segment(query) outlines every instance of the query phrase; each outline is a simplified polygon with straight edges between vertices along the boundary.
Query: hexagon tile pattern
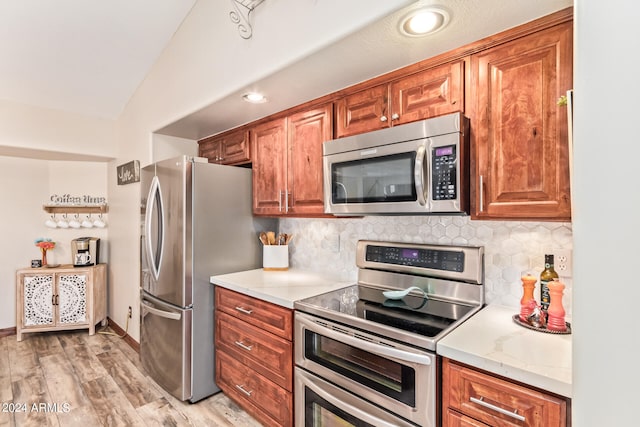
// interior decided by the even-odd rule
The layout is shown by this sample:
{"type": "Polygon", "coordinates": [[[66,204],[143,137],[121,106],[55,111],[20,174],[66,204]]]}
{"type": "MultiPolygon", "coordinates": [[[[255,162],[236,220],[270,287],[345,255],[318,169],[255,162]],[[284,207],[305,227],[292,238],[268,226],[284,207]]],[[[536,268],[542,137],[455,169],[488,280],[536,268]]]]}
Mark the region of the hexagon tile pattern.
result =
{"type": "MultiPolygon", "coordinates": [[[[544,267],[544,253],[550,253],[555,249],[572,249],[572,223],[503,221],[471,221],[470,217],[460,216],[373,216],[360,218],[311,219],[286,218],[280,220],[280,231],[293,234],[294,238],[290,246],[290,267],[331,274],[342,280],[357,280],[357,268],[355,264],[355,250],[357,241],[362,239],[401,242],[456,245],[485,246],[485,299],[488,304],[498,304],[519,310],[522,288],[520,278],[523,272],[529,272],[538,278],[544,267]]],[[[562,303],[569,318],[571,314],[572,288],[571,278],[560,277],[566,287],[562,303]]],[[[539,300],[539,281],[536,285],[535,295],[539,300]]]]}

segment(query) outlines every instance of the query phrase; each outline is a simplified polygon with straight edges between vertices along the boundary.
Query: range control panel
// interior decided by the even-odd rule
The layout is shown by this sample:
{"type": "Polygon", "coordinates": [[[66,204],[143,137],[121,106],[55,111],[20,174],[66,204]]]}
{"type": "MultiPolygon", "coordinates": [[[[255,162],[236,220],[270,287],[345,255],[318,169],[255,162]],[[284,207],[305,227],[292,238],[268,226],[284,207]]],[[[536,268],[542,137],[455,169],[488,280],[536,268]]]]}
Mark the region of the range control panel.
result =
{"type": "Polygon", "coordinates": [[[464,272],[465,252],[461,251],[394,246],[386,246],[366,245],[365,261],[371,262],[425,268],[436,270],[456,272],[464,272]]]}

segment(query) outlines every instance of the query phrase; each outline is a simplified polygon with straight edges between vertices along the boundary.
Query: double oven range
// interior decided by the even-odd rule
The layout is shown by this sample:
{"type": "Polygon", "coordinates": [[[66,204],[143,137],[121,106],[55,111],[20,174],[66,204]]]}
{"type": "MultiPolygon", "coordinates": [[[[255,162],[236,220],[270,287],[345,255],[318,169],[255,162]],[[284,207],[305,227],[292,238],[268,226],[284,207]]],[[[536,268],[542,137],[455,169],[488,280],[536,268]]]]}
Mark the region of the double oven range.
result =
{"type": "Polygon", "coordinates": [[[295,353],[295,426],[326,426],[330,425],[435,427],[439,417],[437,405],[440,369],[436,349],[437,341],[481,309],[484,303],[483,266],[483,247],[432,245],[370,241],[358,241],[356,256],[359,280],[355,285],[296,302],[294,331],[295,353]],[[402,299],[387,299],[382,292],[392,290],[404,290],[417,286],[402,299]]]}

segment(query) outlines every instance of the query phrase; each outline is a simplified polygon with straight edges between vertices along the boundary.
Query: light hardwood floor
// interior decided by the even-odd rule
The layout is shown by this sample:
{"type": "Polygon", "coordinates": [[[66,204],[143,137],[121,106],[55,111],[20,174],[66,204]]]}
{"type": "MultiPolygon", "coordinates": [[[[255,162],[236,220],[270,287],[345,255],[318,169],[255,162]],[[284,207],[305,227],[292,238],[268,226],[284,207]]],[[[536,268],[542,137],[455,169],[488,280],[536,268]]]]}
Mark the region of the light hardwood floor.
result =
{"type": "Polygon", "coordinates": [[[15,335],[0,337],[0,427],[11,426],[63,426],[79,426],[83,427],[110,426],[261,426],[257,422],[221,393],[215,395],[194,404],[179,401],[168,394],[146,375],[139,361],[138,353],[117,336],[98,334],[89,337],[87,331],[25,334],[22,342],[17,342],[15,335]]]}

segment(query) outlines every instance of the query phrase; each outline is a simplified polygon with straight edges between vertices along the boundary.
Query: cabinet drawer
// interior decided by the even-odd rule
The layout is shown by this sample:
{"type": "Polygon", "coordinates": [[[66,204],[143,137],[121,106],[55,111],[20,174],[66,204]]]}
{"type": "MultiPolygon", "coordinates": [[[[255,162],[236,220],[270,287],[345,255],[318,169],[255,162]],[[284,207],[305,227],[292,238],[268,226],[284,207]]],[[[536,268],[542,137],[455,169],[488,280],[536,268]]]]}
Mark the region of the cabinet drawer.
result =
{"type": "MultiPolygon", "coordinates": [[[[513,383],[455,363],[445,358],[443,364],[443,404],[445,408],[450,408],[474,419],[490,425],[511,426],[535,426],[539,427],[556,426],[565,426],[567,419],[567,404],[566,400],[513,383]]],[[[445,420],[445,425],[449,425],[450,420],[445,420]]]]}
{"type": "Polygon", "coordinates": [[[292,391],[293,381],[293,347],[291,342],[259,329],[223,312],[216,311],[216,348],[223,350],[235,359],[253,369],[287,390],[292,391]]]}
{"type": "Polygon", "coordinates": [[[220,287],[216,287],[216,308],[244,321],[288,340],[292,340],[293,314],[292,310],[254,298],[220,287]]]}
{"type": "Polygon", "coordinates": [[[293,395],[262,376],[250,370],[232,356],[219,349],[216,352],[216,382],[226,395],[237,401],[239,405],[262,423],[268,426],[292,426],[293,400],[293,395]]]}

